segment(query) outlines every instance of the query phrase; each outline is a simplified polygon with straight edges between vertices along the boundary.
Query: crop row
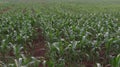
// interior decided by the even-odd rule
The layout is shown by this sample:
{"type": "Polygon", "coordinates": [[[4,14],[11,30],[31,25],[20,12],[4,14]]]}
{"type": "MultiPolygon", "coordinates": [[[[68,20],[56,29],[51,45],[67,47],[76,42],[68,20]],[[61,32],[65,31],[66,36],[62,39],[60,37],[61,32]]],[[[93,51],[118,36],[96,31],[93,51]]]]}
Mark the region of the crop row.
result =
{"type": "Polygon", "coordinates": [[[67,67],[73,66],[70,64],[76,65],[76,67],[79,67],[79,64],[90,63],[93,65],[97,63],[99,63],[104,66],[111,63],[111,61],[113,65],[118,63],[115,57],[120,53],[120,22],[120,12],[103,12],[99,12],[91,13],[87,11],[89,10],[85,11],[87,12],[81,11],[77,13],[67,11],[61,8],[62,7],[57,8],[53,8],[49,7],[48,9],[42,8],[40,10],[36,8],[35,10],[30,8],[26,8],[20,7],[16,7],[16,9],[14,9],[5,14],[0,16],[0,64],[10,66],[8,67],[30,66],[35,67],[40,63],[37,63],[42,61],[40,60],[36,60],[38,59],[30,55],[28,51],[29,50],[26,46],[30,45],[33,46],[33,41],[37,36],[38,32],[35,31],[35,28],[39,28],[43,31],[42,33],[45,38],[47,47],[48,49],[46,54],[48,58],[45,58],[46,64],[50,67],[62,67],[69,66],[67,67]]]}

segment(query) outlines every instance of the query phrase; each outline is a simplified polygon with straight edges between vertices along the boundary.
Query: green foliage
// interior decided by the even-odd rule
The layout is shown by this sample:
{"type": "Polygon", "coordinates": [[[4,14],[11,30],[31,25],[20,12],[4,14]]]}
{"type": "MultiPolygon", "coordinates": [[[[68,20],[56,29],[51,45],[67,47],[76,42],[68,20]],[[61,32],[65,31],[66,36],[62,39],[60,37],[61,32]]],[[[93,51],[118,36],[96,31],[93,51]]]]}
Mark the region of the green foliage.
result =
{"type": "Polygon", "coordinates": [[[118,54],[116,58],[115,56],[114,60],[113,58],[111,63],[112,65],[112,67],[119,67],[120,65],[120,54],[118,54]]]}
{"type": "MultiPolygon", "coordinates": [[[[119,61],[120,45],[120,11],[119,13],[120,7],[118,4],[113,4],[111,7],[110,4],[112,0],[106,4],[102,3],[104,2],[99,1],[100,4],[97,4],[97,2],[93,0],[91,2],[87,0],[83,1],[84,0],[78,1],[79,0],[72,1],[74,0],[66,1],[68,0],[62,1],[50,1],[46,0],[39,4],[34,2],[33,4],[29,3],[25,4],[21,2],[19,4],[18,2],[9,4],[10,10],[7,10],[1,14],[0,15],[0,65],[12,67],[36,67],[40,64],[38,63],[43,63],[44,67],[46,63],[49,67],[64,67],[68,65],[72,67],[72,63],[74,66],[74,64],[78,67],[79,67],[79,64],[83,64],[84,67],[83,61],[84,62],[91,62],[95,64],[98,63],[102,65],[103,66],[106,64],[110,64],[114,66],[112,67],[119,67],[119,61]],[[36,29],[34,28],[38,28],[42,29],[42,33],[44,36],[46,41],[47,47],[47,57],[44,61],[31,56],[28,52],[27,56],[25,53],[28,49],[26,47],[29,43],[31,46],[33,41],[37,36],[35,35],[40,34],[34,30],[36,29]],[[11,51],[12,52],[14,56],[10,56],[11,51]],[[117,57],[113,58],[113,56],[115,56],[118,55],[117,57]]],[[[8,4],[1,7],[0,6],[0,10],[4,10],[8,5],[8,4]]],[[[115,3],[117,1],[116,0],[113,2],[115,3]]]]}

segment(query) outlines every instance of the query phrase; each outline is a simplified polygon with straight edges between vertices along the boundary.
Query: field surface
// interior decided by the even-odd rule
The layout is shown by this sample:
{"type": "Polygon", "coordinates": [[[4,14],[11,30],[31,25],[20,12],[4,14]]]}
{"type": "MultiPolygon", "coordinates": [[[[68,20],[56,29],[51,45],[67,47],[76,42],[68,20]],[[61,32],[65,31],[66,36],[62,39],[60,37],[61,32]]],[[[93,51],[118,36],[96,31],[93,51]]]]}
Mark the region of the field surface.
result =
{"type": "Polygon", "coordinates": [[[0,67],[120,67],[120,0],[0,0],[0,67]]]}

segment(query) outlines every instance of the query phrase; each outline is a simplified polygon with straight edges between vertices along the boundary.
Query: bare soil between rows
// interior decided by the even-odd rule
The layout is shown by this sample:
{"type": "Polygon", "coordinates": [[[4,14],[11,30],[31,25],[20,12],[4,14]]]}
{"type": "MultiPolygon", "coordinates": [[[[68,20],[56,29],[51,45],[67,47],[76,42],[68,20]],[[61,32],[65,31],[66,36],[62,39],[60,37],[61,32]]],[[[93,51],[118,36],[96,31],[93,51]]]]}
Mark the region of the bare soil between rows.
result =
{"type": "MultiPolygon", "coordinates": [[[[32,56],[36,57],[36,58],[41,60],[41,61],[47,60],[46,59],[47,48],[44,36],[42,34],[42,30],[39,28],[37,28],[35,29],[37,33],[37,36],[34,40],[33,38],[32,46],[26,46],[26,47],[28,50],[26,54],[29,53],[31,57],[32,56]]],[[[39,64],[39,67],[43,67],[43,66],[42,62],[39,64]]]]}
{"type": "Polygon", "coordinates": [[[1,10],[0,9],[0,14],[3,14],[7,12],[12,8],[8,7],[6,8],[5,8],[1,10]]]}

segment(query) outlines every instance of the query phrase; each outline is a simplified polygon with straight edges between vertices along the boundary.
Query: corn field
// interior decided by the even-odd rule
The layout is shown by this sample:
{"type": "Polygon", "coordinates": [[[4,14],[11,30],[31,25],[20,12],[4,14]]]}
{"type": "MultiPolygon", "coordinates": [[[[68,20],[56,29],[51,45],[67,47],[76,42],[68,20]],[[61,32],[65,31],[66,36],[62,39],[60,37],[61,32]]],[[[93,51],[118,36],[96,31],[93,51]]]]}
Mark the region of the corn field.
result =
{"type": "Polygon", "coordinates": [[[19,1],[13,0],[0,0],[0,67],[120,67],[120,4],[119,6],[120,2],[119,0],[103,0],[99,1],[95,0],[50,0],[18,0],[19,1]]]}

